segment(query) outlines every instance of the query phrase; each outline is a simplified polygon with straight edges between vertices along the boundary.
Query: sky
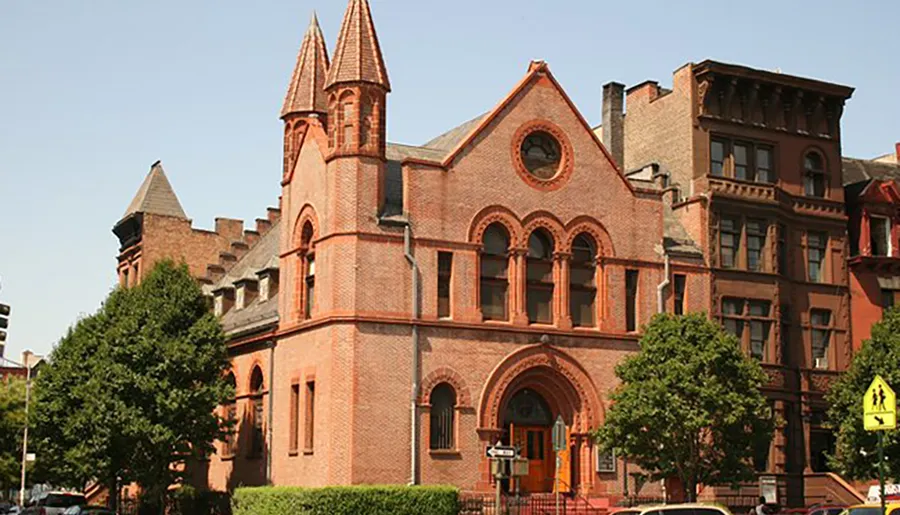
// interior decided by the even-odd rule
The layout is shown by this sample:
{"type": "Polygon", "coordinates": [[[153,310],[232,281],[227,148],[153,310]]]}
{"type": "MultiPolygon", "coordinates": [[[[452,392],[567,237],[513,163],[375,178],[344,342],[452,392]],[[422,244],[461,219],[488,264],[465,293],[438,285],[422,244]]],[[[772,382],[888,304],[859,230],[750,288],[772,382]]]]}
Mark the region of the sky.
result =
{"type": "MultiPolygon", "coordinates": [[[[211,228],[217,215],[253,221],[278,201],[281,166],[281,122],[277,119],[302,36],[315,9],[332,51],[346,4],[346,0],[79,0],[2,0],[0,6],[0,300],[12,306],[6,357],[17,358],[25,348],[46,354],[76,319],[95,311],[116,282],[117,239],[111,232],[153,163],[159,159],[195,228],[211,228]]],[[[843,154],[855,157],[872,157],[890,152],[900,137],[899,65],[900,41],[895,35],[900,5],[896,0],[856,2],[828,0],[755,1],[740,8],[730,2],[651,0],[636,2],[593,0],[369,0],[393,88],[388,107],[388,139],[417,145],[495,106],[524,75],[531,59],[544,59],[590,124],[600,124],[601,84],[615,80],[630,86],[649,79],[670,87],[672,72],[684,63],[712,59],[855,86],[856,90],[843,113],[843,154]]]]}

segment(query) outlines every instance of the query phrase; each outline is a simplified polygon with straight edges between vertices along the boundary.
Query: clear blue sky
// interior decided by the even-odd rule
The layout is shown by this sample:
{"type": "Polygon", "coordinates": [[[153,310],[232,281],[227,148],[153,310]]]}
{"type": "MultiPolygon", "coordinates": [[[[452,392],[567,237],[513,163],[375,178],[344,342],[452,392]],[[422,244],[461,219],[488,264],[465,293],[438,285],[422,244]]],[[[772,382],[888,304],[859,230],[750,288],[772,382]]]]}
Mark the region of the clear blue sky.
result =
{"type": "MultiPolygon", "coordinates": [[[[331,49],[346,5],[345,0],[177,0],[7,0],[0,2],[0,271],[3,282],[0,301],[13,305],[7,357],[17,357],[26,347],[46,353],[78,316],[95,310],[115,282],[117,240],[111,232],[153,162],[160,158],[185,209],[197,227],[210,228],[216,215],[253,220],[278,201],[281,162],[281,127],[278,114],[298,47],[312,10],[316,8],[331,49]]],[[[856,2],[828,0],[756,1],[743,7],[709,1],[493,0],[370,0],[394,90],[389,99],[389,139],[418,144],[494,106],[524,74],[530,59],[545,59],[590,123],[599,123],[602,84],[613,79],[631,85],[650,78],[670,86],[672,70],[687,62],[711,58],[856,86],[843,118],[844,155],[870,157],[891,151],[900,134],[900,41],[896,33],[900,4],[895,0],[856,2]]]]}

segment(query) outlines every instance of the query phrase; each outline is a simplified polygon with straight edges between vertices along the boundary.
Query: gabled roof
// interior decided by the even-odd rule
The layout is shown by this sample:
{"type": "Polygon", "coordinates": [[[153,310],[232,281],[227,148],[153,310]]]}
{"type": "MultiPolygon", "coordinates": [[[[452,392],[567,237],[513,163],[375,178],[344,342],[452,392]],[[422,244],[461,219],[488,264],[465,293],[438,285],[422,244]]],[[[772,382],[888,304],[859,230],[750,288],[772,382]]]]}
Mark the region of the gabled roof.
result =
{"type": "Polygon", "coordinates": [[[282,118],[292,113],[307,112],[327,113],[327,103],[324,90],[329,63],[325,41],[315,13],[313,13],[309,26],[305,34],[298,54],[297,61],[281,112],[282,118]]]}
{"type": "Polygon", "coordinates": [[[338,83],[355,82],[364,82],[379,85],[390,91],[391,87],[372,18],[368,0],[350,0],[338,38],[333,61],[329,70],[326,88],[338,83]]]}
{"type": "Polygon", "coordinates": [[[154,214],[184,219],[188,218],[167,178],[160,161],[156,161],[151,167],[150,171],[123,215],[123,219],[136,213],[154,214]]]}

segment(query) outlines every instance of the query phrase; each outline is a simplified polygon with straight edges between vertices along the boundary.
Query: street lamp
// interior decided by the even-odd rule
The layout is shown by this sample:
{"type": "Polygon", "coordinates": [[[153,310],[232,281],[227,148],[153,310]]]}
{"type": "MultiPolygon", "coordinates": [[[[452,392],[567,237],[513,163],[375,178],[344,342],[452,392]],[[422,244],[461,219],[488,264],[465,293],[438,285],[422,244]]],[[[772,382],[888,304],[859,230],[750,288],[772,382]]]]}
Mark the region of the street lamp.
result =
{"type": "Polygon", "coordinates": [[[6,361],[14,366],[22,367],[26,369],[26,386],[25,409],[25,422],[23,434],[23,445],[21,471],[20,497],[19,502],[20,506],[24,506],[25,502],[26,468],[28,454],[27,450],[28,446],[28,433],[29,425],[28,421],[31,381],[31,368],[30,364],[22,364],[0,356],[0,360],[6,361]]]}

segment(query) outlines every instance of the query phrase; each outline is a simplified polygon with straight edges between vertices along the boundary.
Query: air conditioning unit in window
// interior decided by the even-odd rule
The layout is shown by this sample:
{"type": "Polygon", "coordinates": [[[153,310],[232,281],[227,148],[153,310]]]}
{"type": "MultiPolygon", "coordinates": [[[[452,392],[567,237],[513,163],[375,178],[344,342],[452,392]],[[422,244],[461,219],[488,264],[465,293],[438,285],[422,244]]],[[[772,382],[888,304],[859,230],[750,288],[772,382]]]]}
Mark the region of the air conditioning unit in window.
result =
{"type": "Polygon", "coordinates": [[[827,369],[828,367],[828,363],[826,358],[815,358],[814,361],[814,367],[817,369],[827,369]]]}

